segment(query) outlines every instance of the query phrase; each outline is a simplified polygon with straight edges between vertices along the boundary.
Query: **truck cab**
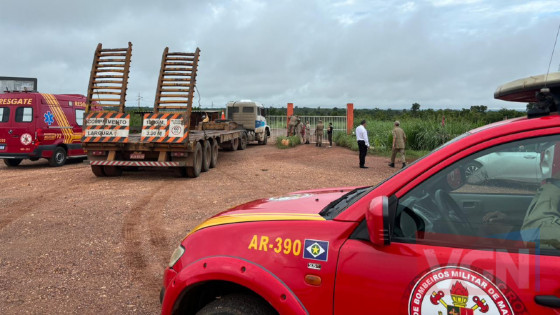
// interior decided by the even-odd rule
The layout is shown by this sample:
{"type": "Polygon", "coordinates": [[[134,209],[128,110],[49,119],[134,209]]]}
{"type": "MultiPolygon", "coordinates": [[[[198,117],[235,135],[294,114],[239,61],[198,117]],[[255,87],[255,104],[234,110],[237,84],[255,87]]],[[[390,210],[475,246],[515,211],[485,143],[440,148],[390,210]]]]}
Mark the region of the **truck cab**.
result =
{"type": "Polygon", "coordinates": [[[63,94],[59,95],[31,92],[11,92],[0,94],[0,157],[8,167],[18,166],[25,159],[35,161],[41,158],[48,159],[51,166],[63,166],[68,158],[75,158],[86,157],[81,145],[82,128],[85,109],[85,95],[63,94]]]}
{"type": "Polygon", "coordinates": [[[247,141],[258,141],[259,144],[267,144],[267,139],[270,135],[270,128],[267,124],[266,117],[266,110],[261,103],[249,100],[242,100],[238,101],[231,101],[226,104],[227,119],[235,122],[247,131],[247,141]]]}

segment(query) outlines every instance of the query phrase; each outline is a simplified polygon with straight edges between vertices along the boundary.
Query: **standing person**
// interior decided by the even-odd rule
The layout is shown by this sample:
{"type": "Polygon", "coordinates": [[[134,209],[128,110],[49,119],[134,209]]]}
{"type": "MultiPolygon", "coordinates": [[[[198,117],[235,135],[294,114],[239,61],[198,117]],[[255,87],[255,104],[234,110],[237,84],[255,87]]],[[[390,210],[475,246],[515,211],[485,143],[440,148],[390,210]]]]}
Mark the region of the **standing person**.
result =
{"type": "Polygon", "coordinates": [[[406,135],[403,130],[400,126],[400,122],[395,120],[394,124],[394,128],[392,132],[393,138],[392,151],[390,167],[395,167],[395,158],[398,152],[401,156],[402,165],[403,169],[406,166],[405,153],[406,135]]]}
{"type": "Polygon", "coordinates": [[[303,143],[303,137],[302,132],[303,134],[304,130],[303,124],[299,118],[298,117],[295,131],[295,135],[299,137],[300,143],[303,143]]]}
{"type": "Polygon", "coordinates": [[[296,115],[292,115],[289,119],[289,123],[288,136],[293,136],[295,131],[295,127],[297,123],[297,117],[296,115]]]}
{"type": "Polygon", "coordinates": [[[361,125],[356,128],[356,137],[359,149],[359,162],[360,168],[369,168],[365,166],[365,158],[367,154],[368,149],[370,145],[369,144],[368,136],[366,128],[366,120],[362,120],[360,124],[361,125]]]}
{"type": "Polygon", "coordinates": [[[305,144],[310,144],[310,138],[311,134],[310,129],[310,125],[309,121],[306,121],[305,128],[305,144]]]}
{"type": "Polygon", "coordinates": [[[329,147],[332,147],[333,132],[333,128],[332,123],[331,124],[330,122],[327,130],[327,134],[329,143],[329,147]]]}
{"type": "Polygon", "coordinates": [[[322,120],[319,120],[318,124],[316,126],[315,130],[316,142],[316,146],[322,147],[323,134],[324,126],[322,120]]]}

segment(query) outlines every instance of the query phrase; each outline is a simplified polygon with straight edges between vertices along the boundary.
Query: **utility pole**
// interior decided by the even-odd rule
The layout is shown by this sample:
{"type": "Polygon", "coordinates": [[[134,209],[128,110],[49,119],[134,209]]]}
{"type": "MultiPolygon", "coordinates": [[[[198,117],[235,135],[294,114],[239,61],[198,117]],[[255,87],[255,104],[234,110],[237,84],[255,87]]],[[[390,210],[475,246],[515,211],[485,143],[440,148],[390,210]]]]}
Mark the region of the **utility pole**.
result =
{"type": "Polygon", "coordinates": [[[143,98],[143,96],[142,98],[139,92],[137,99],[138,105],[137,105],[139,109],[140,107],[140,103],[143,98]]]}

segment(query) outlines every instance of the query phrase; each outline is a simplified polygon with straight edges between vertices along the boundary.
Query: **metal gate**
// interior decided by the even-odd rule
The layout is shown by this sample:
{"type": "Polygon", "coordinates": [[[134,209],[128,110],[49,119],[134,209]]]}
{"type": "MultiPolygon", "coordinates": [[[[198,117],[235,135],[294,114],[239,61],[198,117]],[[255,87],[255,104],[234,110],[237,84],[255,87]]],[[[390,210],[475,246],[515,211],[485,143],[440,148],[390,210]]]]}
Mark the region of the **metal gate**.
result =
{"type": "MultiPolygon", "coordinates": [[[[315,129],[317,123],[321,120],[325,126],[325,140],[326,138],[326,130],[329,123],[333,123],[334,132],[339,131],[346,132],[347,124],[347,116],[309,116],[297,115],[300,117],[301,121],[305,123],[309,121],[311,127],[312,141],[314,137],[313,137],[315,129]]],[[[271,140],[275,141],[277,137],[287,135],[288,116],[267,116],[267,122],[271,129],[271,140]]]]}

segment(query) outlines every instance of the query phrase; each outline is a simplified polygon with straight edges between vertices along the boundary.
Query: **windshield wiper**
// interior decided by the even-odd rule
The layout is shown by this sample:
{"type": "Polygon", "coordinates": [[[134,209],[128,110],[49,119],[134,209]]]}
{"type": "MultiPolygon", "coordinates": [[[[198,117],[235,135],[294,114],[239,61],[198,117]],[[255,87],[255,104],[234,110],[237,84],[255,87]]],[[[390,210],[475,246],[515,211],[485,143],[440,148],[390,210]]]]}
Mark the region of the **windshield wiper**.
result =
{"type": "Polygon", "coordinates": [[[329,218],[329,219],[334,217],[341,212],[347,208],[351,205],[362,196],[364,192],[369,190],[371,187],[361,187],[363,188],[358,188],[351,191],[345,194],[341,197],[333,201],[326,206],[319,214],[324,217],[329,218]]]}

